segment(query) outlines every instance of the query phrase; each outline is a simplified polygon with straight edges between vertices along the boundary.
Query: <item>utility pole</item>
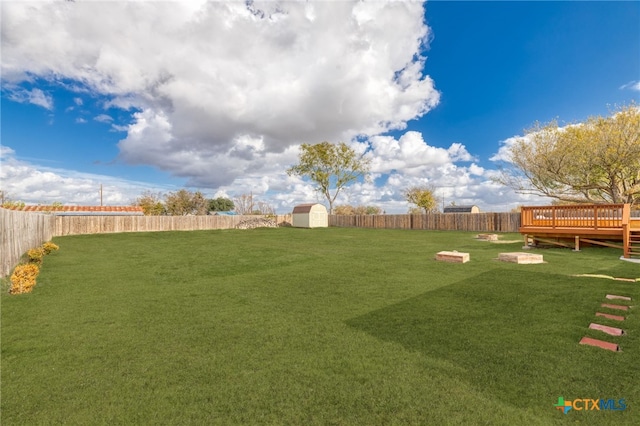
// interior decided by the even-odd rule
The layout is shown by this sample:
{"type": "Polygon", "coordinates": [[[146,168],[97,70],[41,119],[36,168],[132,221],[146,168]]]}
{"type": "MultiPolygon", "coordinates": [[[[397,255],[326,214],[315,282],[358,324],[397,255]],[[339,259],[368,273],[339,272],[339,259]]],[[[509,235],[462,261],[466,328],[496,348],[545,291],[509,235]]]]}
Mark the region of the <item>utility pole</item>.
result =
{"type": "Polygon", "coordinates": [[[100,184],[100,205],[102,208],[103,204],[103,186],[104,185],[100,184]]]}

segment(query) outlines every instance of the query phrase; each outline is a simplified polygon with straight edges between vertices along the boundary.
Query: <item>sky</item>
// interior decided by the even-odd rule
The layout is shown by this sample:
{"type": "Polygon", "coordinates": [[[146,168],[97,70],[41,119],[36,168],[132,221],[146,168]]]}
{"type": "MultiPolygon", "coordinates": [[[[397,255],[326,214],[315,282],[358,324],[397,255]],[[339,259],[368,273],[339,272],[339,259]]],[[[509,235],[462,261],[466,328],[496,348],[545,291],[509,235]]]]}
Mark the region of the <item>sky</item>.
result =
{"type": "Polygon", "coordinates": [[[593,115],[609,115],[614,107],[640,101],[640,2],[544,1],[430,1],[426,2],[270,1],[1,1],[1,109],[0,188],[12,199],[31,204],[99,205],[101,185],[104,205],[128,205],[146,191],[165,194],[184,188],[201,191],[209,198],[238,196],[249,193],[284,214],[304,202],[325,202],[308,180],[286,175],[286,169],[297,162],[300,143],[345,142],[371,160],[371,177],[352,184],[340,194],[335,204],[376,205],[387,213],[406,213],[410,207],[402,193],[411,186],[432,186],[443,205],[477,204],[482,211],[508,211],[519,205],[548,204],[549,199],[519,194],[491,179],[507,166],[506,148],[536,123],[557,119],[561,124],[578,123],[593,115]]]}

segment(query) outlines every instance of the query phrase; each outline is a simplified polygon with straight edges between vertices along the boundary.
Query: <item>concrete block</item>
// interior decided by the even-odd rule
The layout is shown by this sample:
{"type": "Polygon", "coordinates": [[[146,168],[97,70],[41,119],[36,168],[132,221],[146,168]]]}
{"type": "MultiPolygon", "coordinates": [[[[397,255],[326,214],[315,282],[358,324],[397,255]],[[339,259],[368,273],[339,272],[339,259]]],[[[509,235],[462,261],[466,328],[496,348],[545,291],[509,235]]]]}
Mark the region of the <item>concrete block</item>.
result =
{"type": "Polygon", "coordinates": [[[470,257],[469,253],[465,253],[454,251],[441,251],[436,254],[436,260],[441,261],[456,263],[465,263],[469,261],[470,257]]]}
{"type": "Polygon", "coordinates": [[[519,252],[512,252],[508,253],[500,253],[498,260],[502,261],[520,264],[534,264],[543,263],[543,255],[529,253],[519,252]]]}

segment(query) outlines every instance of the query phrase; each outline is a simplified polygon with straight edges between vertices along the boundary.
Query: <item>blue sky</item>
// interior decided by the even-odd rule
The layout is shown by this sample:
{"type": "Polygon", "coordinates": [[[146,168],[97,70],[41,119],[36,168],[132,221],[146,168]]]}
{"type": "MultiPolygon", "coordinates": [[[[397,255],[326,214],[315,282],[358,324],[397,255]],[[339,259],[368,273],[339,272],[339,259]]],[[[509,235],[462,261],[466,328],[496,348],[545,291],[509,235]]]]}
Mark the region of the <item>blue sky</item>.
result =
{"type": "Polygon", "coordinates": [[[491,157],[536,121],[578,122],[592,115],[607,115],[611,106],[640,100],[640,2],[460,2],[394,3],[306,2],[263,3],[197,2],[74,2],[28,3],[2,2],[2,151],[1,186],[12,198],[31,203],[98,204],[100,183],[104,185],[106,204],[127,204],[144,191],[166,192],[185,187],[202,190],[208,197],[231,197],[250,192],[284,214],[299,202],[321,201],[309,183],[283,173],[296,160],[298,144],[345,140],[372,158],[374,180],[352,185],[336,203],[377,205],[390,213],[408,211],[401,191],[413,185],[433,185],[448,203],[476,204],[486,211],[505,211],[519,204],[541,204],[547,200],[515,193],[490,181],[500,164],[491,157]]]}

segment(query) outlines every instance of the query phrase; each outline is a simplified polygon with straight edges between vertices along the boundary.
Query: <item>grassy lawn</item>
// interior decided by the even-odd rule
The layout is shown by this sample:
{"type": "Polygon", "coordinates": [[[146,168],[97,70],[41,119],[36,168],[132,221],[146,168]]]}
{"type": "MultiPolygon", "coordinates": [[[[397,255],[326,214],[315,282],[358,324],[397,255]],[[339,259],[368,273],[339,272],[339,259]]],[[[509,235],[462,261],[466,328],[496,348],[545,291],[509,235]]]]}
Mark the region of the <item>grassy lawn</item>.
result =
{"type": "MultiPolygon", "coordinates": [[[[615,313],[600,307],[607,293],[628,295],[640,301],[640,283],[571,276],[575,274],[601,274],[630,278],[640,278],[640,265],[619,261],[620,250],[593,248],[575,252],[565,249],[536,250],[548,263],[537,265],[516,265],[496,261],[499,252],[522,250],[520,235],[503,235],[512,244],[496,244],[475,240],[472,233],[327,228],[329,229],[274,229],[118,234],[56,238],[60,250],[47,257],[33,294],[9,297],[5,284],[1,298],[1,404],[3,425],[67,424],[294,424],[368,425],[525,424],[640,424],[640,306],[631,309],[622,325],[628,335],[615,338],[587,329],[596,311],[615,313]],[[565,415],[553,408],[560,395],[566,399],[626,399],[625,411],[571,411],[565,415]],[[465,264],[448,264],[432,260],[441,249],[469,252],[472,260],[465,264]],[[623,351],[617,353],[577,344],[585,335],[619,343],[623,351]]],[[[600,320],[601,324],[619,326],[614,320],[600,320]]]]}

